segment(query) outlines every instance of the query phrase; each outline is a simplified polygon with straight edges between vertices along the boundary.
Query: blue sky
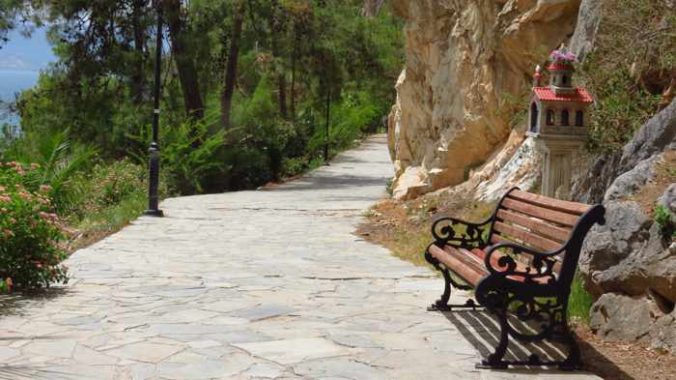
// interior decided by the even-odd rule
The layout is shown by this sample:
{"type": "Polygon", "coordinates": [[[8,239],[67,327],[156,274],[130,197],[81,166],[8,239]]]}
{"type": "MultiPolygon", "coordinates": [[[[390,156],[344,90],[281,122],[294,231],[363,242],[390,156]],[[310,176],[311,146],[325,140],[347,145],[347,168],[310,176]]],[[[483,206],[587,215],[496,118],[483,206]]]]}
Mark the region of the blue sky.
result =
{"type": "Polygon", "coordinates": [[[51,47],[46,37],[46,32],[45,28],[35,29],[30,38],[26,38],[16,31],[11,31],[8,35],[9,41],[0,48],[0,70],[38,71],[42,68],[46,67],[49,63],[56,60],[51,47]]]}

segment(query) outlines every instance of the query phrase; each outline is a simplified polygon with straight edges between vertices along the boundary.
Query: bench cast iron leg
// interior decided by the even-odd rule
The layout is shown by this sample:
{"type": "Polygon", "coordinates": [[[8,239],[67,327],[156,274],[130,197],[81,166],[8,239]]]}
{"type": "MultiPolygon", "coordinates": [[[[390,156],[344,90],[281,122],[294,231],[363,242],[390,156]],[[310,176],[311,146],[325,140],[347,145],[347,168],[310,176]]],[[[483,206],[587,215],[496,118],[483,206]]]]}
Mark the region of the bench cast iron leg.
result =
{"type": "Polygon", "coordinates": [[[448,303],[451,293],[451,279],[449,271],[446,269],[441,267],[439,261],[432,257],[430,253],[426,250],[425,254],[425,258],[427,262],[434,266],[435,269],[439,270],[442,274],[444,278],[444,291],[440,299],[436,301],[428,307],[428,311],[446,311],[450,310],[448,303]]]}
{"type": "Polygon", "coordinates": [[[478,308],[484,308],[479,305],[472,299],[467,300],[465,304],[452,305],[448,303],[450,298],[452,287],[462,290],[469,290],[473,289],[469,286],[461,284],[453,280],[448,269],[442,266],[437,259],[431,256],[427,250],[425,256],[426,261],[432,265],[443,274],[444,282],[444,291],[441,298],[428,307],[427,311],[450,311],[454,308],[470,308],[474,310],[478,308]]]}
{"type": "MultiPolygon", "coordinates": [[[[566,371],[571,371],[576,370],[581,368],[581,356],[579,347],[575,339],[574,334],[570,330],[567,322],[567,318],[564,311],[562,319],[562,327],[563,342],[568,346],[569,352],[567,357],[559,366],[560,369],[566,371]]],[[[563,310],[566,310],[565,306],[563,310]]]]}
{"type": "Polygon", "coordinates": [[[507,316],[505,312],[501,312],[497,314],[500,322],[500,340],[493,353],[489,355],[487,359],[483,359],[480,364],[475,366],[480,369],[504,369],[508,368],[508,364],[502,360],[507,351],[509,334],[507,316]]]}

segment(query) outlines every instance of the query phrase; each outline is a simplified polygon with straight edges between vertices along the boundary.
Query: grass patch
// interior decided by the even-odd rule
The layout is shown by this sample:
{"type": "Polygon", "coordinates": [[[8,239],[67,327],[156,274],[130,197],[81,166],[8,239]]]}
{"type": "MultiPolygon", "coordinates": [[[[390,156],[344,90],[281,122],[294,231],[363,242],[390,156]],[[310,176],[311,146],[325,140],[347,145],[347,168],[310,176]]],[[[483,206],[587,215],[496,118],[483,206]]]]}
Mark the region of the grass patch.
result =
{"type": "Polygon", "coordinates": [[[145,193],[135,193],[122,200],[116,204],[93,213],[87,215],[75,225],[78,232],[76,238],[71,241],[69,248],[71,252],[89,245],[99,240],[120,230],[131,223],[132,221],[141,216],[147,205],[147,199],[145,193]]]}
{"type": "Polygon", "coordinates": [[[579,273],[577,273],[571,285],[571,292],[569,297],[568,314],[569,319],[576,322],[581,322],[587,325],[589,321],[590,310],[594,301],[593,297],[584,288],[584,281],[579,273]]]}
{"type": "Polygon", "coordinates": [[[424,253],[427,247],[433,240],[430,229],[434,220],[444,216],[451,216],[473,222],[483,221],[492,214],[495,207],[493,203],[480,202],[469,199],[461,192],[455,193],[450,192],[438,194],[428,194],[415,200],[405,201],[400,201],[389,199],[380,202],[367,212],[362,215],[368,220],[359,227],[357,234],[372,242],[382,245],[390,250],[394,256],[420,266],[430,265],[424,260],[424,253]]]}

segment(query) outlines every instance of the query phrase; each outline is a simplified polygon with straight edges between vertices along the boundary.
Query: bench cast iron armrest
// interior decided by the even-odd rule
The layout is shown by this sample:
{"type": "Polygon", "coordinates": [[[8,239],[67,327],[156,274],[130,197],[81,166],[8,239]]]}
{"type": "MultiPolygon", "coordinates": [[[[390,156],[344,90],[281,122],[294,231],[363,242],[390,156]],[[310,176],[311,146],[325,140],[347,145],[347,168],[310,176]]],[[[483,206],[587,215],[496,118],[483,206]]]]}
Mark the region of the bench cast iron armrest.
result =
{"type": "Polygon", "coordinates": [[[555,256],[559,255],[565,250],[565,246],[557,250],[549,252],[541,252],[513,243],[499,243],[488,248],[484,260],[485,265],[491,276],[496,276],[505,278],[520,279],[525,283],[550,284],[556,281],[556,275],[554,268],[556,261],[555,256]],[[520,263],[516,258],[520,256],[529,256],[530,260],[529,264],[520,263]]]}
{"type": "Polygon", "coordinates": [[[484,233],[489,228],[492,218],[480,223],[472,223],[450,217],[444,217],[435,221],[432,226],[432,234],[435,240],[434,244],[440,247],[447,245],[457,247],[470,249],[483,247],[487,245],[487,241],[485,240],[484,233]],[[460,230],[458,227],[462,227],[460,230]]]}

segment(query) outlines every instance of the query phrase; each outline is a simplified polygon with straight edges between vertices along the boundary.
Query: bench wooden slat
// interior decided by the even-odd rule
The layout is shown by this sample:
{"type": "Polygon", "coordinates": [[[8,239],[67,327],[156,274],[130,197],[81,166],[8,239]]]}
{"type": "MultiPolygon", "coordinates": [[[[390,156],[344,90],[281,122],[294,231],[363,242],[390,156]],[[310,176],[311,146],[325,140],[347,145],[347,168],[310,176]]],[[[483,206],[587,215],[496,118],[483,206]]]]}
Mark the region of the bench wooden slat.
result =
{"type": "MultiPolygon", "coordinates": [[[[500,252],[498,252],[491,255],[491,262],[494,268],[499,269],[498,260],[505,255],[500,252]]],[[[479,249],[474,249],[470,252],[475,255],[483,262],[485,259],[486,253],[479,249]]],[[[525,264],[517,260],[517,270],[519,271],[526,272],[529,264],[525,264]]],[[[512,280],[520,282],[524,282],[526,277],[522,276],[507,276],[512,280]]],[[[536,278],[535,282],[542,284],[546,284],[549,280],[546,278],[536,278]]],[[[531,274],[536,271],[531,270],[531,274]]]]}
{"type": "Polygon", "coordinates": [[[536,194],[526,192],[519,190],[515,190],[509,193],[508,197],[534,204],[539,206],[558,211],[575,214],[579,216],[589,210],[590,206],[585,204],[574,202],[555,199],[536,194]]]}
{"type": "Polygon", "coordinates": [[[527,228],[536,233],[544,236],[561,243],[565,242],[569,237],[571,230],[554,226],[543,220],[535,220],[528,216],[507,210],[498,210],[497,217],[502,220],[520,225],[527,228]]]}
{"type": "Polygon", "coordinates": [[[506,209],[517,211],[522,213],[555,223],[571,227],[575,225],[579,217],[575,215],[547,209],[531,204],[519,201],[510,198],[506,198],[501,202],[500,206],[506,209]]]}
{"type": "Polygon", "coordinates": [[[488,272],[482,271],[478,271],[472,261],[473,259],[456,251],[447,251],[432,244],[429,249],[429,253],[447,267],[451,271],[459,276],[469,284],[475,287],[479,282],[488,272]]]}
{"type": "Polygon", "coordinates": [[[511,237],[517,239],[527,246],[535,247],[536,248],[547,251],[553,251],[561,247],[561,243],[550,240],[525,230],[511,226],[497,220],[494,225],[494,230],[500,233],[504,237],[511,237]]]}

